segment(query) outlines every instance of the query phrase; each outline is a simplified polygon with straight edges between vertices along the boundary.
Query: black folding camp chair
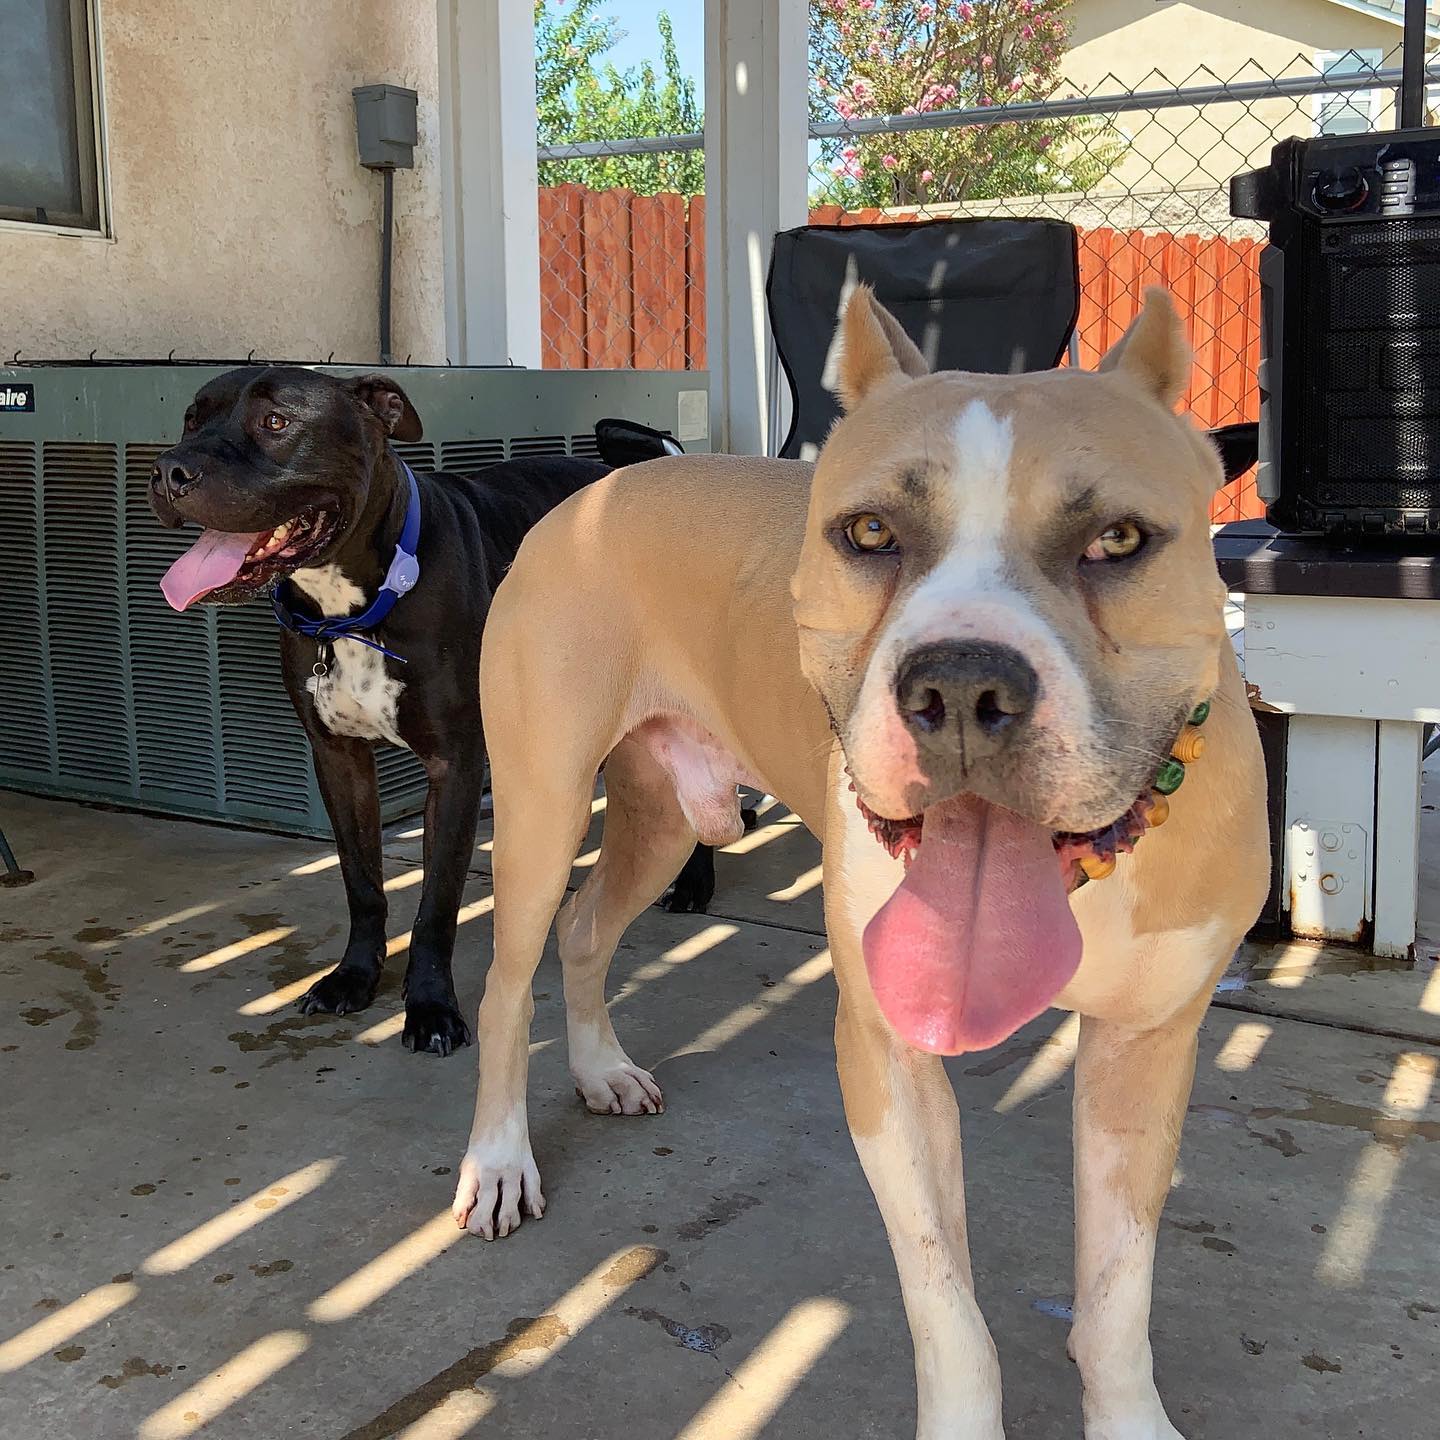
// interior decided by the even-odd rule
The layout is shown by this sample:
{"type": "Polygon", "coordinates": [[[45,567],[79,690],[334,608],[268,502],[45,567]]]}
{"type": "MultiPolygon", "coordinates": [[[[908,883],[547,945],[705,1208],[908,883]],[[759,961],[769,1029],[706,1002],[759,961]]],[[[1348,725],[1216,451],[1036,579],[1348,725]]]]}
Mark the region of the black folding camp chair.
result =
{"type": "MultiPolygon", "coordinates": [[[[919,348],[933,370],[954,369],[985,373],[1009,373],[1053,368],[1065,356],[1078,316],[1080,293],[1077,234],[1072,224],[1052,219],[983,218],[850,226],[806,226],[776,234],[767,283],[767,303],[779,360],[792,394],[792,421],[779,455],[790,459],[813,456],[840,413],[829,383],[834,336],[843,297],[854,283],[866,282],[919,348]]],[[[1239,425],[1210,432],[1221,449],[1227,479],[1235,479],[1255,462],[1255,425],[1239,425]]]]}
{"type": "Polygon", "coordinates": [[[1000,373],[1051,368],[1061,361],[1079,312],[1078,242],[1074,226],[1055,220],[998,218],[849,226],[807,226],[776,234],[767,283],[767,299],[776,348],[793,395],[792,422],[779,454],[790,459],[813,454],[839,415],[837,401],[826,383],[834,334],[842,299],[854,283],[865,282],[918,346],[931,368],[1000,373]]]}
{"type": "Polygon", "coordinates": [[[21,868],[2,830],[0,830],[0,868],[0,887],[12,887],[30,884],[34,879],[33,872],[21,868]]]}

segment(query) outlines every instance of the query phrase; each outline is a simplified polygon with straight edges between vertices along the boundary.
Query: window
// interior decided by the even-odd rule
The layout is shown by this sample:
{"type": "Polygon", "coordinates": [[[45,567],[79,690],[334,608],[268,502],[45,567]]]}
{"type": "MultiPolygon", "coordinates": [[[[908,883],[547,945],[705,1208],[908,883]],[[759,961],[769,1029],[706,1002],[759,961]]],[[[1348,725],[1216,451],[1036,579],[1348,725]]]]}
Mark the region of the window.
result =
{"type": "Polygon", "coordinates": [[[102,224],[97,137],[98,133],[91,0],[0,0],[0,219],[44,225],[99,230],[102,224]]]}
{"type": "MultiPolygon", "coordinates": [[[[1357,90],[1314,96],[1317,133],[1325,135],[1349,135],[1377,129],[1382,109],[1384,92],[1375,89],[1357,90]]],[[[1317,68],[1326,77],[1369,72],[1382,68],[1383,52],[1378,49],[1369,49],[1319,52],[1316,57],[1317,68]]]]}

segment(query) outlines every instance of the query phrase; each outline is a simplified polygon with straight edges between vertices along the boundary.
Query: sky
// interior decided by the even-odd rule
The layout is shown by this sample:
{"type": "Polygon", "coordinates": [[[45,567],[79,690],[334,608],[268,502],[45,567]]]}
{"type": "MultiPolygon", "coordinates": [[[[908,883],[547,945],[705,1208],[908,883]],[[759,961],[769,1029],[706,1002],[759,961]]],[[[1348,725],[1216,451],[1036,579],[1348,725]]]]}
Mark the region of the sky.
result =
{"type": "Polygon", "coordinates": [[[608,56],[619,69],[633,68],[648,58],[659,65],[660,43],[656,19],[661,10],[666,11],[672,20],[678,54],[683,72],[696,80],[697,92],[703,100],[703,0],[610,0],[597,11],[613,17],[626,36],[608,56]]]}

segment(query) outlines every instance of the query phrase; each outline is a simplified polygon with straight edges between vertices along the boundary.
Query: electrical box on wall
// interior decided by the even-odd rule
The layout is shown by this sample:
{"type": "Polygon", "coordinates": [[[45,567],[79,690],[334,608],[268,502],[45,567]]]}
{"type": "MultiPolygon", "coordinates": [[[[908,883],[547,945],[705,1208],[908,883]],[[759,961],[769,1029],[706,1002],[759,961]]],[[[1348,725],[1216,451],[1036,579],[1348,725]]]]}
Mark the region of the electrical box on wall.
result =
{"type": "Polygon", "coordinates": [[[414,148],[418,142],[417,91],[387,83],[356,87],[352,92],[355,107],[359,159],[362,166],[373,169],[414,168],[414,148]]]}

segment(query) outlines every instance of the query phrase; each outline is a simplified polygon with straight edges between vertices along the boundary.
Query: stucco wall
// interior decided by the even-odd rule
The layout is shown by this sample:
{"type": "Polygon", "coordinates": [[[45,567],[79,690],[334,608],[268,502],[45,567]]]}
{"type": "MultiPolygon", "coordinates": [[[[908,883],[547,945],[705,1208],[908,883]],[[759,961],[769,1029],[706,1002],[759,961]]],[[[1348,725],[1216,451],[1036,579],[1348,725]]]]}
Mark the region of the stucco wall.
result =
{"type": "Polygon", "coordinates": [[[436,8],[433,0],[100,0],[112,239],[76,238],[25,228],[0,228],[0,353],[35,358],[101,356],[276,356],[377,361],[381,178],[357,164],[351,88],[388,80],[418,89],[420,141],[415,170],[397,172],[393,335],[397,358],[444,359],[443,280],[437,140],[436,8]]]}
{"type": "MultiPolygon", "coordinates": [[[[1077,0],[1070,13],[1072,48],[1065,58],[1064,71],[1082,93],[1114,94],[1129,88],[1159,88],[1312,73],[1317,50],[1378,49],[1388,55],[1401,46],[1401,27],[1324,0],[1197,0],[1158,4],[1154,0],[1077,0]]],[[[1306,98],[1208,106],[1203,114],[1189,108],[1124,113],[1115,122],[1128,140],[1131,152],[1100,188],[1158,190],[1173,186],[1208,187],[1223,183],[1233,173],[1266,163],[1273,143],[1289,134],[1314,134],[1314,100],[1306,98]]],[[[1393,105],[1386,103],[1378,124],[1393,124],[1393,105]]]]}

